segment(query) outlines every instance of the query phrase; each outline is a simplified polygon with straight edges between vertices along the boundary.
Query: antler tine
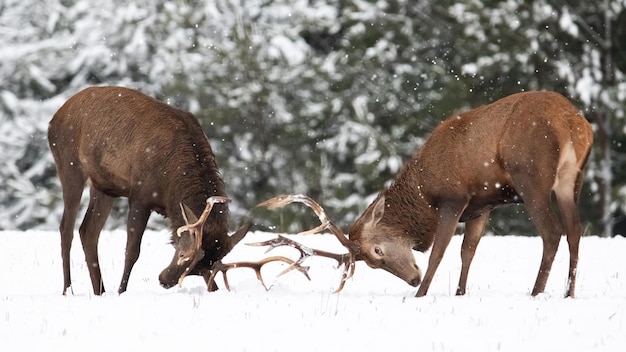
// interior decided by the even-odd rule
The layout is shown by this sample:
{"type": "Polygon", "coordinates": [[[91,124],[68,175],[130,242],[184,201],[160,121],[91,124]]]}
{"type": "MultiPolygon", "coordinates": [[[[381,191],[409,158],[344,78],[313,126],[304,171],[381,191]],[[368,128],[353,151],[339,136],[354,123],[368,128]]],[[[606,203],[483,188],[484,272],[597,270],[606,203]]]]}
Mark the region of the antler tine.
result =
{"type": "Polygon", "coordinates": [[[205,222],[211,212],[211,209],[213,209],[213,204],[218,203],[228,203],[229,199],[223,196],[213,196],[206,199],[206,206],[200,215],[200,217],[197,221],[192,224],[187,223],[189,222],[186,215],[181,203],[181,211],[183,212],[183,216],[187,224],[180,227],[176,231],[179,235],[183,232],[188,231],[192,227],[197,227],[205,222]]]}
{"type": "Polygon", "coordinates": [[[323,225],[330,223],[325,212],[321,206],[307,195],[297,194],[291,194],[289,195],[280,195],[267,200],[260,203],[256,206],[261,206],[266,207],[269,209],[275,209],[283,207],[291,203],[297,202],[302,203],[306,205],[312,209],[316,214],[320,220],[323,225]]]}
{"type": "Polygon", "coordinates": [[[303,203],[313,210],[319,218],[321,225],[309,230],[298,233],[300,234],[309,234],[318,233],[324,230],[328,230],[333,233],[342,245],[347,248],[349,253],[345,254],[337,254],[319,250],[314,250],[282,236],[277,239],[258,243],[250,245],[270,245],[270,250],[278,246],[287,245],[294,247],[300,251],[301,257],[297,262],[301,262],[308,257],[314,255],[322,256],[334,259],[338,261],[338,267],[343,266],[342,278],[340,286],[334,293],[340,292],[343,288],[347,279],[351,278],[354,273],[356,256],[360,249],[357,243],[350,241],[340,229],[329,220],[323,208],[309,196],[300,194],[292,194],[290,195],[280,195],[258,204],[258,206],[263,206],[272,209],[279,208],[291,203],[296,202],[303,203]]]}
{"type": "Polygon", "coordinates": [[[311,248],[281,235],[277,237],[263,242],[249,243],[246,245],[255,246],[270,246],[266,252],[266,253],[277,247],[284,246],[289,246],[297,249],[300,253],[300,257],[288,268],[285,271],[278,275],[279,276],[293,269],[293,268],[302,267],[302,263],[308,258],[314,256],[319,256],[337,260],[337,269],[343,266],[342,273],[342,277],[340,285],[333,293],[337,293],[342,290],[347,280],[351,278],[354,272],[354,260],[351,253],[339,254],[311,248]]]}
{"type": "Polygon", "coordinates": [[[189,221],[183,209],[183,205],[181,203],[181,209],[184,218],[187,223],[186,225],[180,226],[177,230],[177,235],[180,237],[183,232],[188,231],[195,234],[202,233],[202,229],[204,224],[210,213],[214,204],[217,203],[226,203],[230,200],[224,196],[213,196],[208,198],[206,202],[207,204],[204,210],[199,218],[196,222],[189,224],[189,221]]]}
{"type": "Polygon", "coordinates": [[[207,287],[211,288],[218,272],[222,272],[223,279],[226,289],[230,291],[230,287],[227,276],[227,271],[236,268],[250,268],[254,270],[258,279],[266,290],[269,290],[264,281],[261,272],[261,268],[266,264],[271,262],[280,261],[287,263],[289,267],[281,272],[278,276],[280,276],[290,271],[295,269],[302,273],[306,278],[310,280],[308,273],[309,267],[303,267],[298,262],[283,256],[272,256],[256,262],[245,262],[223,263],[219,261],[214,264],[210,276],[206,279],[207,287]]]}
{"type": "Polygon", "coordinates": [[[349,241],[349,240],[341,230],[329,220],[325,210],[320,205],[307,195],[299,194],[292,194],[288,195],[280,195],[259,203],[257,206],[267,207],[269,209],[276,209],[295,202],[304,204],[313,210],[318,217],[321,223],[321,225],[309,230],[298,233],[297,235],[318,233],[324,230],[330,230],[337,238],[343,246],[347,248],[351,252],[358,252],[358,249],[355,243],[349,241]]]}
{"type": "MultiPolygon", "coordinates": [[[[182,203],[180,205],[186,224],[181,226],[177,229],[177,234],[179,238],[183,232],[187,231],[194,236],[196,252],[202,250],[203,231],[203,227],[215,203],[226,203],[230,200],[224,196],[211,196],[206,201],[207,204],[201,215],[196,222],[189,224],[190,219],[188,219],[182,203]]],[[[180,287],[184,279],[192,269],[193,265],[190,265],[183,273],[180,277],[178,283],[180,287]]]]}

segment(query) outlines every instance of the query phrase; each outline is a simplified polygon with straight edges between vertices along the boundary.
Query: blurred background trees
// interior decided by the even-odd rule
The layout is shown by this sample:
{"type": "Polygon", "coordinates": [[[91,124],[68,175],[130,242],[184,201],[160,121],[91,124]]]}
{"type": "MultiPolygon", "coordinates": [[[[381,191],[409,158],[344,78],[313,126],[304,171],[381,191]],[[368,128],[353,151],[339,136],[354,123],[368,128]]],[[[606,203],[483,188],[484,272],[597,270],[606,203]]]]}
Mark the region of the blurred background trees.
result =
{"type": "MultiPolygon", "coordinates": [[[[234,218],[244,215],[258,202],[281,193],[306,193],[319,200],[339,225],[346,228],[392,178],[440,121],[452,113],[490,102],[516,92],[528,90],[555,90],[569,97],[595,126],[596,140],[581,201],[582,216],[592,234],[610,235],[612,223],[626,214],[624,110],[626,95],[626,29],[625,0],[604,0],[594,3],[572,0],[443,1],[409,0],[153,0],[125,1],[103,0],[6,0],[0,3],[0,167],[0,229],[57,228],[62,210],[61,192],[46,139],[47,122],[68,97],[91,84],[122,85],[135,88],[197,115],[212,144],[229,193],[234,218]]],[[[489,230],[496,234],[531,235],[535,231],[520,205],[493,212],[489,230]]],[[[282,231],[296,231],[310,220],[295,206],[276,213],[253,212],[249,215],[264,223],[280,224],[282,231]]],[[[118,210],[107,226],[113,228],[125,223],[125,202],[120,200],[118,210]]]]}

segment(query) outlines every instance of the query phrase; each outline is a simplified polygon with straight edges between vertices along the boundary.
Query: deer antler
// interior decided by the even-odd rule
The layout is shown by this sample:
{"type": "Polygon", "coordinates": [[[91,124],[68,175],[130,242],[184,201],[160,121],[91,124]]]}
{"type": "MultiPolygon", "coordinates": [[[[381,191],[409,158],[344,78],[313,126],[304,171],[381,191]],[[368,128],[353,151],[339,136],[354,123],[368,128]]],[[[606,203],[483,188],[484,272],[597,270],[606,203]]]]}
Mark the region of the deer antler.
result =
{"type": "Polygon", "coordinates": [[[264,281],[261,272],[261,268],[266,264],[271,262],[280,261],[284,262],[290,265],[287,269],[283,270],[278,276],[280,276],[294,269],[300,271],[306,278],[310,280],[308,273],[309,267],[304,267],[295,262],[291,259],[283,256],[271,256],[256,262],[243,262],[227,263],[225,264],[219,261],[214,264],[210,276],[206,279],[207,287],[211,288],[218,272],[222,272],[223,279],[226,289],[230,291],[230,288],[227,276],[227,271],[236,268],[250,268],[254,270],[258,279],[266,290],[269,290],[264,281]]]}
{"type": "MultiPolygon", "coordinates": [[[[258,279],[267,291],[268,290],[261,273],[261,269],[266,263],[281,261],[290,265],[277,276],[280,276],[295,269],[299,271],[310,280],[308,273],[309,267],[301,265],[310,256],[319,256],[337,260],[338,268],[343,267],[341,283],[334,292],[338,293],[342,290],[347,280],[353,276],[355,268],[355,259],[360,249],[357,243],[351,242],[339,228],[329,221],[324,209],[316,202],[306,195],[281,195],[265,201],[259,204],[272,210],[294,202],[302,203],[310,207],[316,214],[320,220],[321,224],[315,228],[298,233],[298,235],[319,233],[325,230],[331,231],[344,247],[348,248],[348,253],[340,254],[329,252],[308,247],[281,235],[276,238],[266,241],[247,244],[253,246],[270,246],[266,252],[281,246],[290,246],[300,251],[300,256],[296,261],[283,256],[272,256],[256,262],[244,262],[224,263],[218,260],[212,267],[210,275],[204,275],[209,291],[214,285],[215,276],[218,272],[222,273],[225,287],[230,290],[227,274],[228,270],[236,268],[250,268],[254,270],[258,279]]],[[[207,206],[201,217],[195,223],[182,226],[178,229],[178,235],[185,231],[202,234],[202,226],[209,214],[214,203],[227,201],[226,197],[212,197],[207,200],[207,206]]],[[[201,245],[201,236],[195,236],[200,238],[197,246],[201,245]]],[[[186,276],[185,272],[181,277],[179,283],[186,276]]]]}
{"type": "MultiPolygon", "coordinates": [[[[207,205],[198,219],[189,219],[187,213],[185,210],[185,206],[181,203],[181,209],[186,225],[180,226],[177,230],[177,235],[180,237],[186,230],[195,240],[195,245],[196,253],[202,251],[203,227],[215,203],[225,203],[230,200],[224,196],[211,196],[206,201],[207,205]],[[189,222],[196,220],[195,222],[191,223],[189,222]]],[[[204,256],[204,251],[201,255],[195,255],[194,263],[188,266],[186,270],[178,280],[180,286],[183,280],[194,266],[196,262],[204,256]]]]}
{"type": "Polygon", "coordinates": [[[215,203],[226,203],[230,200],[224,196],[211,196],[206,201],[207,205],[199,218],[194,223],[190,223],[190,221],[194,221],[189,219],[188,218],[182,204],[181,205],[181,210],[186,223],[186,225],[180,226],[177,230],[177,234],[180,238],[183,232],[187,231],[191,233],[196,235],[196,246],[197,250],[201,248],[202,238],[202,230],[205,223],[215,203]],[[197,236],[198,234],[201,236],[197,236]]]}
{"type": "Polygon", "coordinates": [[[297,195],[282,195],[269,199],[257,205],[273,209],[279,208],[291,203],[296,202],[303,203],[312,209],[319,218],[321,225],[309,230],[301,232],[297,235],[318,233],[325,230],[330,230],[336,237],[342,245],[348,249],[348,253],[344,254],[338,254],[310,248],[280,235],[275,239],[263,242],[248,244],[258,246],[270,246],[269,251],[277,247],[287,245],[295,248],[299,250],[301,254],[300,258],[291,265],[297,268],[307,258],[314,255],[321,256],[337,260],[338,264],[338,268],[343,266],[342,273],[342,279],[340,285],[334,292],[339,293],[343,288],[347,279],[353,276],[355,268],[355,259],[360,249],[357,243],[351,242],[339,228],[330,222],[323,208],[308,196],[299,194],[297,195]]]}
{"type": "Polygon", "coordinates": [[[345,285],[345,281],[353,275],[354,269],[351,253],[339,254],[311,248],[283,236],[279,235],[278,237],[267,241],[247,244],[253,246],[270,246],[266,252],[266,253],[277,247],[284,246],[289,246],[297,249],[300,253],[300,258],[293,262],[290,267],[284,270],[279,276],[295,268],[299,270],[304,267],[300,265],[308,258],[314,256],[318,256],[330,258],[336,260],[338,263],[338,268],[343,265],[342,278],[340,285],[334,292],[336,293],[341,291],[345,285]]]}

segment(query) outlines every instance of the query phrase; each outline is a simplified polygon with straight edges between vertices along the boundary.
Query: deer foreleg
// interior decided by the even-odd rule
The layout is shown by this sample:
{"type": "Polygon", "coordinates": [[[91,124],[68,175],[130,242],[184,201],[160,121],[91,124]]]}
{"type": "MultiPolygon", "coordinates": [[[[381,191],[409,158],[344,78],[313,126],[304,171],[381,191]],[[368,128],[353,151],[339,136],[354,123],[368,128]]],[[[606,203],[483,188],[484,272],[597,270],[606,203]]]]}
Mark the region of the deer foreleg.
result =
{"type": "Polygon", "coordinates": [[[207,285],[207,288],[208,292],[213,292],[218,290],[219,288],[215,282],[214,279],[213,270],[207,270],[202,272],[202,274],[201,274],[205,281],[207,285]]]}
{"type": "Polygon", "coordinates": [[[139,256],[140,252],[141,241],[150,215],[150,210],[145,206],[129,200],[129,210],[127,228],[127,241],[125,255],[125,263],[122,277],[118,292],[120,294],[126,291],[131,271],[139,256]]]}
{"type": "Polygon", "coordinates": [[[436,232],[434,238],[434,244],[429,258],[428,267],[415,297],[420,297],[426,295],[435,273],[443,257],[444,253],[454,234],[461,214],[467,203],[464,203],[460,206],[454,204],[450,205],[442,205],[439,209],[439,219],[436,232]]]}

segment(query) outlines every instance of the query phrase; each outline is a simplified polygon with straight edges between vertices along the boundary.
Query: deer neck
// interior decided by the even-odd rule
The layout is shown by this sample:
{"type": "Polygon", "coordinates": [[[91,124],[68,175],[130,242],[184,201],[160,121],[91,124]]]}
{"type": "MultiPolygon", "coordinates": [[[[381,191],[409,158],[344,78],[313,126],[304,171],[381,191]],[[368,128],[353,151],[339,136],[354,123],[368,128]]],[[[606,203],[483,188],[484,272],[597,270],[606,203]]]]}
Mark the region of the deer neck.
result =
{"type": "MultiPolygon", "coordinates": [[[[209,197],[218,195],[222,196],[226,195],[224,189],[223,181],[218,177],[209,177],[212,173],[206,170],[194,170],[192,168],[183,174],[186,175],[172,184],[169,190],[167,209],[167,214],[170,219],[172,230],[175,235],[177,228],[186,224],[179,204],[184,204],[198,217],[202,214],[207,204],[206,202],[209,197]]],[[[210,233],[214,240],[219,239],[223,236],[227,236],[228,228],[228,221],[229,213],[227,204],[218,203],[213,205],[209,217],[205,223],[204,228],[206,233],[210,233]]],[[[206,242],[211,239],[205,238],[206,242]]]]}
{"type": "Polygon", "coordinates": [[[429,199],[422,191],[422,184],[419,170],[409,168],[405,168],[398,176],[391,186],[385,192],[386,205],[385,214],[381,221],[389,228],[394,230],[397,236],[408,237],[414,249],[423,252],[429,249],[432,243],[437,224],[437,215],[436,210],[429,199]]]}

